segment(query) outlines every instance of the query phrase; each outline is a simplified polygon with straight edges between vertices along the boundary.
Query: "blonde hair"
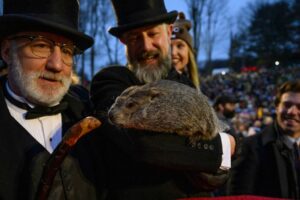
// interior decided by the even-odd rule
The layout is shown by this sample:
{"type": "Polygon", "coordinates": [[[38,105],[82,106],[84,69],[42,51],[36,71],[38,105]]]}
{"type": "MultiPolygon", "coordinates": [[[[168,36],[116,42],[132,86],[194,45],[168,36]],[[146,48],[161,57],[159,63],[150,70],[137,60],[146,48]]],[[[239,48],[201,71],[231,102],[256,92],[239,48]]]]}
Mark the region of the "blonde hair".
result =
{"type": "Polygon", "coordinates": [[[197,89],[198,90],[200,90],[200,81],[198,69],[198,66],[196,62],[193,50],[189,47],[188,53],[189,59],[189,61],[187,65],[188,75],[191,80],[197,89]]]}
{"type": "Polygon", "coordinates": [[[80,82],[80,77],[78,75],[75,70],[72,70],[71,80],[73,85],[80,84],[81,80],[80,82]]]}

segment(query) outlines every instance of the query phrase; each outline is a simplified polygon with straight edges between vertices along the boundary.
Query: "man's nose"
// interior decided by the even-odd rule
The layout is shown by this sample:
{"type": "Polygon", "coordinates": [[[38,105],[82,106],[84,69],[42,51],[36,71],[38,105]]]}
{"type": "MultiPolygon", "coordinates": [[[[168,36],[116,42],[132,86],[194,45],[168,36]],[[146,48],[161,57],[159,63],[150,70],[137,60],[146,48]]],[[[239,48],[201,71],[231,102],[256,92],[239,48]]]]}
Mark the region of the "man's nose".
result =
{"type": "Polygon", "coordinates": [[[153,45],[152,41],[153,43],[152,39],[147,36],[143,36],[141,42],[142,48],[144,51],[148,51],[153,50],[153,45]]]}
{"type": "Polygon", "coordinates": [[[47,63],[46,66],[47,69],[54,72],[58,72],[62,71],[64,64],[62,60],[62,56],[60,47],[56,46],[54,46],[52,54],[48,57],[47,63]]]}
{"type": "Polygon", "coordinates": [[[289,107],[288,112],[290,114],[297,114],[295,113],[300,112],[296,105],[293,105],[289,107]]]}

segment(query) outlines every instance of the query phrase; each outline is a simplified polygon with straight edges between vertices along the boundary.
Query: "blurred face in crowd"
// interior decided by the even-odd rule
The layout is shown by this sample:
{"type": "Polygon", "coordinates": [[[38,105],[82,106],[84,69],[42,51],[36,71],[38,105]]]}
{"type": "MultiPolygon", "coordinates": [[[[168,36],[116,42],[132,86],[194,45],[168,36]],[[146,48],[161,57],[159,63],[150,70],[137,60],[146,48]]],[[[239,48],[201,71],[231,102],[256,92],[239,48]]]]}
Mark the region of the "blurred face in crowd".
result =
{"type": "Polygon", "coordinates": [[[133,71],[140,81],[146,83],[155,81],[160,79],[166,77],[171,67],[170,36],[171,38],[172,27],[171,25],[163,24],[154,25],[137,28],[132,30],[128,31],[122,35],[120,39],[126,46],[126,51],[128,62],[129,69],[133,71]]]}
{"type": "Polygon", "coordinates": [[[189,55],[188,57],[189,47],[185,41],[181,39],[172,39],[171,45],[172,53],[172,65],[179,73],[183,73],[189,61],[189,55]]]}
{"type": "Polygon", "coordinates": [[[61,36],[52,33],[36,32],[22,32],[7,38],[2,44],[1,53],[2,57],[8,66],[8,82],[11,89],[18,95],[23,97],[28,101],[33,104],[49,106],[56,104],[61,100],[66,93],[70,85],[72,72],[73,60],[74,46],[70,40],[61,36]]]}
{"type": "Polygon", "coordinates": [[[225,103],[224,108],[223,114],[226,118],[230,119],[234,117],[235,113],[236,105],[235,103],[225,103]]]}
{"type": "Polygon", "coordinates": [[[300,93],[290,92],[286,92],[281,96],[280,101],[276,108],[276,111],[277,121],[282,130],[286,133],[293,137],[300,137],[300,93]]]}
{"type": "Polygon", "coordinates": [[[225,118],[230,119],[234,117],[235,115],[236,103],[225,103],[223,104],[219,104],[219,110],[221,111],[225,118]]]}

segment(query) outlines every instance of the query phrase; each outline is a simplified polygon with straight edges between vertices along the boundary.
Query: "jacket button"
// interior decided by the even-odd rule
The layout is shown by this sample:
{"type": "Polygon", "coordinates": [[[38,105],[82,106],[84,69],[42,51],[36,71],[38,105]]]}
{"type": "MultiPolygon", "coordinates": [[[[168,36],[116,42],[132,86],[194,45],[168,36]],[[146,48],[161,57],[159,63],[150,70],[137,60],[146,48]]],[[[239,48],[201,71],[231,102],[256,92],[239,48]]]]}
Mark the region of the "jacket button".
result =
{"type": "Polygon", "coordinates": [[[66,178],[67,177],[67,173],[64,171],[61,172],[62,178],[66,178]]]}
{"type": "Polygon", "coordinates": [[[202,146],[200,142],[197,143],[197,148],[200,149],[202,148],[202,146]]]}
{"type": "Polygon", "coordinates": [[[206,151],[209,147],[208,144],[204,144],[203,147],[206,151]]]}
{"type": "Polygon", "coordinates": [[[71,191],[72,187],[71,185],[68,185],[66,188],[67,191],[71,191]]]}

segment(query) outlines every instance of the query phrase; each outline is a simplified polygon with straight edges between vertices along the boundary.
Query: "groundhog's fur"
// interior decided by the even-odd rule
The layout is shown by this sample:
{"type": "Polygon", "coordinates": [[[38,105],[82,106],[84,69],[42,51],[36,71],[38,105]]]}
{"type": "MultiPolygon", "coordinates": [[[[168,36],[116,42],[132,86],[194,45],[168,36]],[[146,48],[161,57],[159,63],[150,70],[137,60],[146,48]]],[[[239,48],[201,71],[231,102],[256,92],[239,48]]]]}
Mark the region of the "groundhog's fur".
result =
{"type": "Polygon", "coordinates": [[[151,83],[140,86],[133,86],[125,90],[116,100],[110,109],[108,115],[111,122],[117,126],[125,128],[130,128],[154,131],[159,132],[176,133],[182,136],[189,136],[191,143],[193,143],[200,139],[211,139],[219,132],[223,131],[227,127],[224,123],[220,122],[212,107],[210,105],[206,96],[191,87],[172,81],[162,80],[151,83]]]}

